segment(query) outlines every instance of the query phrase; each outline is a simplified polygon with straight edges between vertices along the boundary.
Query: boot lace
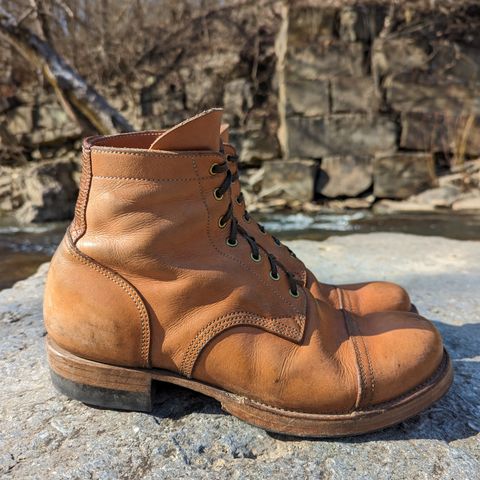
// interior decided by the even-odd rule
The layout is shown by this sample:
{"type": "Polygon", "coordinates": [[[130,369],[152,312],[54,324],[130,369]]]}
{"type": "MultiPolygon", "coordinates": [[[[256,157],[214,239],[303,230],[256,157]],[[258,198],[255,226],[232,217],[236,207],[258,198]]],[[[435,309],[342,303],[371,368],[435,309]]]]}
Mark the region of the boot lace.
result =
{"type": "MultiPolygon", "coordinates": [[[[248,242],[251,252],[251,259],[256,262],[260,262],[262,258],[260,250],[263,250],[270,265],[270,277],[274,280],[279,280],[280,276],[279,269],[283,270],[289,283],[289,292],[291,296],[295,297],[299,296],[297,280],[283,265],[276,257],[268,252],[262,247],[256,243],[255,238],[249,234],[238,222],[233,213],[233,203],[231,198],[227,210],[218,220],[218,226],[223,229],[230,223],[230,229],[229,234],[226,240],[227,245],[231,247],[235,247],[239,244],[237,238],[239,234],[248,242]]],[[[220,186],[215,189],[213,193],[216,200],[222,200],[227,191],[229,191],[231,186],[234,181],[238,181],[238,173],[232,174],[227,160],[221,163],[214,163],[209,170],[212,175],[221,174],[226,174],[220,186]]],[[[259,225],[260,230],[265,234],[265,230],[259,225]]],[[[234,201],[238,202],[238,198],[234,201]]]]}
{"type": "MultiPolygon", "coordinates": [[[[244,205],[244,210],[243,217],[246,222],[251,223],[252,218],[245,206],[243,192],[240,193],[235,200],[238,205],[244,205]]],[[[237,166],[235,174],[232,174],[232,183],[239,181],[238,164],[238,155],[226,155],[227,161],[228,161],[237,166]]],[[[292,257],[296,258],[295,254],[290,248],[285,245],[283,245],[279,239],[273,235],[271,235],[274,242],[277,246],[286,248],[292,257]]],[[[265,235],[268,235],[263,225],[257,222],[255,222],[261,233],[265,235]]]]}

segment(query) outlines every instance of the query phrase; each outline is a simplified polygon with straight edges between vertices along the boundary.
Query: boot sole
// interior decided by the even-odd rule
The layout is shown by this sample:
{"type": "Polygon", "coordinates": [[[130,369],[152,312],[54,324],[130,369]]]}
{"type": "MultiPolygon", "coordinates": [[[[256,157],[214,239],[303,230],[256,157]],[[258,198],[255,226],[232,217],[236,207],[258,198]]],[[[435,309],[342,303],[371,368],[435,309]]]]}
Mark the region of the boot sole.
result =
{"type": "Polygon", "coordinates": [[[190,389],[218,400],[225,411],[248,423],[271,432],[304,437],[333,437],[359,435],[388,427],[416,415],[438,400],[448,391],[453,379],[453,371],[450,360],[446,351],[438,369],[430,379],[410,392],[394,400],[365,410],[342,414],[316,414],[285,410],[264,404],[240,395],[233,394],[212,386],[174,374],[165,370],[125,368],[95,362],[73,355],[60,347],[47,337],[47,351],[52,381],[56,389],[68,397],[90,405],[104,408],[134,411],[151,412],[153,406],[152,397],[152,381],[166,382],[190,389]]]}

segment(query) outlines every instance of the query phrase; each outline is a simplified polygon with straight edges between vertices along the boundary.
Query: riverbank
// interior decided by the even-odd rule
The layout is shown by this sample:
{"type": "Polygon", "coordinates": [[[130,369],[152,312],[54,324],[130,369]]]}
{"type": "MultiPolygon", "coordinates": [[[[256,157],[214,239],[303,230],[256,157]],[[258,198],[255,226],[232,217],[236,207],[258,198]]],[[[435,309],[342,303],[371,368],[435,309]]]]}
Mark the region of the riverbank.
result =
{"type": "MultiPolygon", "coordinates": [[[[335,235],[348,235],[354,233],[388,232],[430,236],[438,236],[461,240],[480,240],[480,214],[470,214],[455,212],[399,212],[387,214],[376,214],[369,210],[360,210],[340,213],[324,212],[308,213],[289,211],[264,213],[254,212],[253,216],[263,224],[269,232],[283,240],[306,239],[320,241],[335,235]]],[[[49,261],[67,226],[67,222],[23,225],[3,217],[0,221],[0,290],[12,286],[15,282],[23,279],[34,273],[41,263],[49,261]]]]}
{"type": "Polygon", "coordinates": [[[46,266],[41,268],[38,274],[0,293],[0,374],[3,380],[0,396],[0,477],[25,480],[44,478],[53,479],[90,478],[92,471],[101,479],[133,478],[154,479],[207,478],[223,479],[288,478],[358,479],[366,478],[402,480],[408,478],[448,479],[452,478],[478,480],[480,476],[480,390],[480,242],[398,234],[377,233],[330,238],[324,242],[294,241],[288,243],[323,281],[343,282],[366,279],[387,279],[402,283],[412,294],[413,300],[423,314],[435,321],[443,336],[455,367],[455,382],[447,396],[426,412],[397,426],[366,436],[325,441],[301,440],[271,434],[247,425],[224,413],[215,401],[178,388],[161,386],[153,414],[107,411],[91,408],[58,395],[50,385],[45,359],[41,305],[46,266]]]}

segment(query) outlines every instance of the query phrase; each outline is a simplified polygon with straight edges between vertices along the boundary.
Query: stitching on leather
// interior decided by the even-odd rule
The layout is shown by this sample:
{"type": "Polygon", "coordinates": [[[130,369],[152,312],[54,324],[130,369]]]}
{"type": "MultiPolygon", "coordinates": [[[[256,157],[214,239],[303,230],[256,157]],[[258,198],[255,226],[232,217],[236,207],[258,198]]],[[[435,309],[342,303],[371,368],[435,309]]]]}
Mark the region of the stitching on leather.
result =
{"type": "Polygon", "coordinates": [[[80,261],[112,281],[126,292],[128,296],[132,299],[140,315],[142,340],[141,338],[141,351],[140,353],[145,367],[149,367],[150,331],[149,317],[145,306],[142,300],[136,291],[120,276],[95,262],[76,248],[71,240],[69,235],[67,235],[68,242],[65,242],[68,250],[73,255],[80,261]]]}
{"type": "Polygon", "coordinates": [[[278,322],[288,320],[292,317],[279,317],[267,318],[247,312],[234,312],[214,319],[204,326],[196,335],[190,343],[184,354],[180,369],[185,376],[190,377],[192,373],[194,366],[201,352],[210,341],[216,336],[232,326],[249,325],[267,328],[276,333],[280,333],[286,336],[298,336],[301,331],[299,331],[287,325],[282,325],[278,322]]]}
{"type": "Polygon", "coordinates": [[[375,389],[375,384],[376,384],[374,372],[372,364],[371,359],[367,346],[363,337],[361,333],[360,329],[357,324],[357,327],[359,330],[360,335],[359,336],[363,345],[364,350],[371,379],[371,388],[365,400],[366,402],[370,402],[373,398],[375,389]]]}
{"type": "MultiPolygon", "coordinates": [[[[350,317],[352,322],[355,326],[357,335],[360,340],[363,347],[364,356],[366,357],[369,376],[370,378],[370,387],[372,388],[366,390],[364,395],[363,402],[366,403],[370,402],[373,398],[375,389],[375,377],[373,368],[370,356],[368,350],[367,346],[364,339],[357,321],[352,317],[350,317]]],[[[342,297],[345,298],[347,305],[348,305],[347,310],[351,313],[358,313],[354,308],[349,295],[345,295],[346,292],[342,289],[338,289],[342,291],[342,297]]],[[[362,368],[366,368],[364,364],[363,359],[361,360],[362,368]]]]}
{"type": "MultiPolygon", "coordinates": [[[[169,179],[149,178],[132,177],[122,176],[112,176],[98,175],[94,175],[93,178],[97,178],[110,180],[123,180],[138,181],[142,181],[154,183],[175,182],[185,182],[194,181],[198,179],[196,177],[190,178],[173,178],[169,179]]],[[[204,177],[200,177],[200,179],[205,180],[212,178],[205,176],[204,177]]]]}
{"type": "MultiPolygon", "coordinates": [[[[226,254],[219,249],[217,247],[213,241],[210,231],[211,217],[208,205],[206,201],[203,189],[201,184],[200,179],[198,168],[195,160],[192,160],[194,170],[196,174],[201,197],[207,213],[207,235],[210,243],[213,248],[222,256],[230,259],[235,261],[240,264],[244,267],[250,272],[257,277],[262,284],[268,288],[269,286],[259,275],[246,264],[242,261],[236,257],[231,255],[226,254]]],[[[282,300],[301,316],[303,320],[305,317],[290,301],[278,293],[275,289],[270,289],[274,294],[282,300]]],[[[301,330],[301,326],[302,328],[300,321],[297,321],[297,324],[301,330]]]]}
{"type": "Polygon", "coordinates": [[[142,157],[149,156],[159,158],[171,157],[172,159],[181,157],[187,159],[191,158],[214,157],[221,159],[224,157],[219,153],[212,151],[194,153],[190,153],[178,151],[178,152],[159,151],[142,149],[135,149],[125,148],[121,150],[117,150],[111,147],[94,146],[91,151],[107,154],[134,156],[142,157]]]}
{"type": "Polygon", "coordinates": [[[91,185],[92,174],[91,153],[90,148],[84,148],[82,152],[82,172],[78,197],[75,208],[75,213],[73,221],[71,225],[72,235],[74,242],[78,241],[86,232],[86,212],[88,201],[91,185]]]}
{"type": "Polygon", "coordinates": [[[358,346],[355,333],[356,327],[355,323],[353,325],[353,320],[350,316],[348,311],[342,308],[342,312],[344,319],[345,325],[347,329],[348,334],[354,349],[357,366],[358,371],[360,379],[360,394],[356,402],[355,407],[358,408],[363,402],[365,395],[367,381],[362,360],[360,350],[358,346]]]}
{"type": "Polygon", "coordinates": [[[97,140],[96,142],[91,143],[91,146],[107,146],[96,143],[97,142],[101,140],[108,139],[122,138],[123,137],[130,136],[128,137],[135,136],[157,136],[161,134],[163,132],[159,131],[150,131],[148,132],[126,132],[122,134],[112,135],[110,135],[106,137],[100,136],[97,140]]]}

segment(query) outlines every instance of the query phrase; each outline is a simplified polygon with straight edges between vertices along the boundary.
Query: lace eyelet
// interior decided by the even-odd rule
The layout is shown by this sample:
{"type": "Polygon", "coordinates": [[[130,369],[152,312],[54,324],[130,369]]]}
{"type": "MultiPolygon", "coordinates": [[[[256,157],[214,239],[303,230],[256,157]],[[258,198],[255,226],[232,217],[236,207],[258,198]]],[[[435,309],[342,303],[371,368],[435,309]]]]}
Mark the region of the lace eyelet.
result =
{"type": "Polygon", "coordinates": [[[251,223],[251,219],[250,217],[246,217],[244,214],[243,218],[246,223],[251,223]]]}
{"type": "Polygon", "coordinates": [[[218,221],[218,227],[222,229],[226,227],[227,223],[222,221],[222,217],[220,217],[218,221]]]}
{"type": "Polygon", "coordinates": [[[232,243],[228,237],[226,241],[227,246],[232,247],[232,248],[237,246],[238,245],[238,241],[236,240],[233,242],[232,243]]]}
{"type": "Polygon", "coordinates": [[[266,230],[261,227],[262,226],[258,225],[259,227],[259,229],[262,235],[267,235],[267,234],[266,230]]]}
{"type": "Polygon", "coordinates": [[[261,255],[259,253],[257,257],[255,256],[251,253],[250,255],[252,260],[257,263],[261,261],[262,259],[261,255]]]}
{"type": "Polygon", "coordinates": [[[218,188],[214,190],[213,194],[214,198],[218,201],[222,200],[224,195],[219,195],[218,192],[219,189],[218,188]]]}
{"type": "Polygon", "coordinates": [[[217,163],[215,163],[210,166],[209,174],[213,176],[217,174],[217,173],[212,170],[219,164],[217,163]]]}
{"type": "Polygon", "coordinates": [[[294,252],[290,252],[290,256],[294,258],[297,258],[296,254],[294,252]]]}
{"type": "Polygon", "coordinates": [[[280,279],[280,276],[278,272],[277,273],[275,277],[271,271],[270,271],[269,275],[272,280],[277,281],[280,279]]]}
{"type": "Polygon", "coordinates": [[[299,294],[298,290],[294,292],[290,289],[289,288],[289,293],[292,297],[297,298],[299,297],[299,294]]]}
{"type": "Polygon", "coordinates": [[[239,201],[238,196],[235,200],[237,204],[238,205],[242,205],[242,201],[239,201]]]}
{"type": "Polygon", "coordinates": [[[282,246],[281,242],[277,239],[274,239],[274,242],[276,246],[280,247],[282,246]]]}

